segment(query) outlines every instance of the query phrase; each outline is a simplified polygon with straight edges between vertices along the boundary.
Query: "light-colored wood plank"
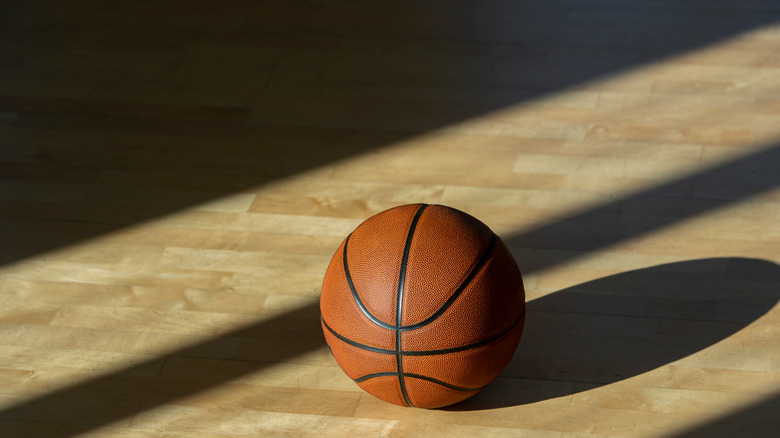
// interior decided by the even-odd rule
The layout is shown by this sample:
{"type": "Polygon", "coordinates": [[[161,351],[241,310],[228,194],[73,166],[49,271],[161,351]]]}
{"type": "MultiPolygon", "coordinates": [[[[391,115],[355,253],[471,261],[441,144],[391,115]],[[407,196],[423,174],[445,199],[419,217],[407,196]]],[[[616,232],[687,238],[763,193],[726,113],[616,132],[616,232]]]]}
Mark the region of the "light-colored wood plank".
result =
{"type": "Polygon", "coordinates": [[[509,436],[553,438],[775,436],[780,388],[780,227],[780,29],[774,0],[683,2],[668,0],[439,1],[318,2],[188,1],[8,0],[1,3],[0,70],[0,434],[4,437],[316,437],[509,436]],[[343,239],[365,218],[392,206],[415,202],[450,204],[480,218],[505,240],[523,272],[529,312],[516,355],[496,381],[468,401],[444,409],[426,410],[390,405],[364,392],[339,369],[322,336],[317,302],[325,269],[343,239]]]}

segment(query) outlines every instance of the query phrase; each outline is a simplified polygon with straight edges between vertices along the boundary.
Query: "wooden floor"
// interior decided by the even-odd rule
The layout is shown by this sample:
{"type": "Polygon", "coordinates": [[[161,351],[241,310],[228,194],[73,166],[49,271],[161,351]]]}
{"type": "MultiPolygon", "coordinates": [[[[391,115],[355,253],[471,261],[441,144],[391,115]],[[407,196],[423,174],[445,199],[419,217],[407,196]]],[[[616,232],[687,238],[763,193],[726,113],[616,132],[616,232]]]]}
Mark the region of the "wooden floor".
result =
{"type": "Polygon", "coordinates": [[[773,0],[528,0],[498,1],[2,0],[0,8],[0,437],[415,437],[770,437],[780,429],[780,4],[773,0]],[[323,341],[317,305],[324,270],[342,239],[366,217],[392,206],[414,202],[447,204],[479,217],[507,241],[523,273],[529,307],[525,332],[511,364],[492,385],[468,401],[442,410],[402,409],[365,394],[337,366],[323,341]]]}

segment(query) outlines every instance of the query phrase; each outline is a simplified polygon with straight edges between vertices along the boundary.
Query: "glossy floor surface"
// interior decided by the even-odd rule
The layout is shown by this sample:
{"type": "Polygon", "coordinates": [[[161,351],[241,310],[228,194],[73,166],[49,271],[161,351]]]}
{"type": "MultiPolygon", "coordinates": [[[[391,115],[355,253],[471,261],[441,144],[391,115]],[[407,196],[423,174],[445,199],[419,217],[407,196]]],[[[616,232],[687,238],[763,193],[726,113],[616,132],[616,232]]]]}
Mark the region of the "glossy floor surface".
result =
{"type": "Polygon", "coordinates": [[[0,5],[0,435],[6,437],[417,437],[770,437],[780,428],[780,4],[772,0],[263,1],[147,0],[3,0],[0,5]],[[325,267],[345,236],[367,217],[392,206],[415,202],[447,204],[480,218],[508,244],[522,272],[529,302],[525,332],[512,362],[495,382],[466,402],[439,411],[396,407],[366,394],[339,369],[323,341],[317,304],[325,267]]]}

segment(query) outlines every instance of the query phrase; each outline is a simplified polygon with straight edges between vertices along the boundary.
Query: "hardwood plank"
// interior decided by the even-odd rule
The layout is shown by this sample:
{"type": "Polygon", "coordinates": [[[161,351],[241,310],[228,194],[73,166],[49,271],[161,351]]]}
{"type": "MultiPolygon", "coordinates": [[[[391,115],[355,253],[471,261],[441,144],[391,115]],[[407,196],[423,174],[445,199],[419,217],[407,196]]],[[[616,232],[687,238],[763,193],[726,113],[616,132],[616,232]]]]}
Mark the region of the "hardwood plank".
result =
{"type": "Polygon", "coordinates": [[[780,10],[774,0],[584,0],[360,2],[353,1],[143,0],[130,3],[89,0],[11,0],[0,2],[0,273],[0,436],[47,437],[407,436],[660,437],[775,436],[780,385],[780,250],[780,154],[780,10]],[[396,407],[367,394],[339,369],[322,336],[317,299],[326,267],[344,238],[367,217],[396,205],[416,202],[449,204],[481,219],[507,243],[523,274],[528,311],[520,346],[502,374],[482,391],[463,403],[436,410],[396,407]]]}
{"type": "Polygon", "coordinates": [[[133,429],[163,429],[183,433],[193,431],[212,433],[226,433],[232,435],[248,435],[269,434],[276,436],[314,436],[333,437],[367,433],[379,437],[390,436],[395,420],[352,419],[343,417],[323,416],[304,414],[276,413],[245,409],[208,409],[189,407],[172,406],[155,412],[137,416],[131,425],[133,429]]]}

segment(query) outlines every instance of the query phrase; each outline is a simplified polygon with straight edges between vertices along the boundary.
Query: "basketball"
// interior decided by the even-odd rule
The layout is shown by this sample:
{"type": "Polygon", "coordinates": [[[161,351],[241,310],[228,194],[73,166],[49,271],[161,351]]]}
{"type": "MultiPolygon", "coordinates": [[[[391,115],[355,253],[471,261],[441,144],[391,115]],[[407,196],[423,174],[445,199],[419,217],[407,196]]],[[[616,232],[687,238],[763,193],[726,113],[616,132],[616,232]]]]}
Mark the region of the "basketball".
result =
{"type": "Polygon", "coordinates": [[[461,211],[441,205],[411,204],[396,207],[374,215],[361,224],[341,243],[326,271],[320,299],[321,322],[326,340],[336,361],[345,373],[367,392],[390,403],[423,408],[437,408],[457,403],[474,395],[495,379],[507,365],[519,343],[525,318],[525,295],[520,272],[512,255],[501,239],[479,220],[461,211]]]}

